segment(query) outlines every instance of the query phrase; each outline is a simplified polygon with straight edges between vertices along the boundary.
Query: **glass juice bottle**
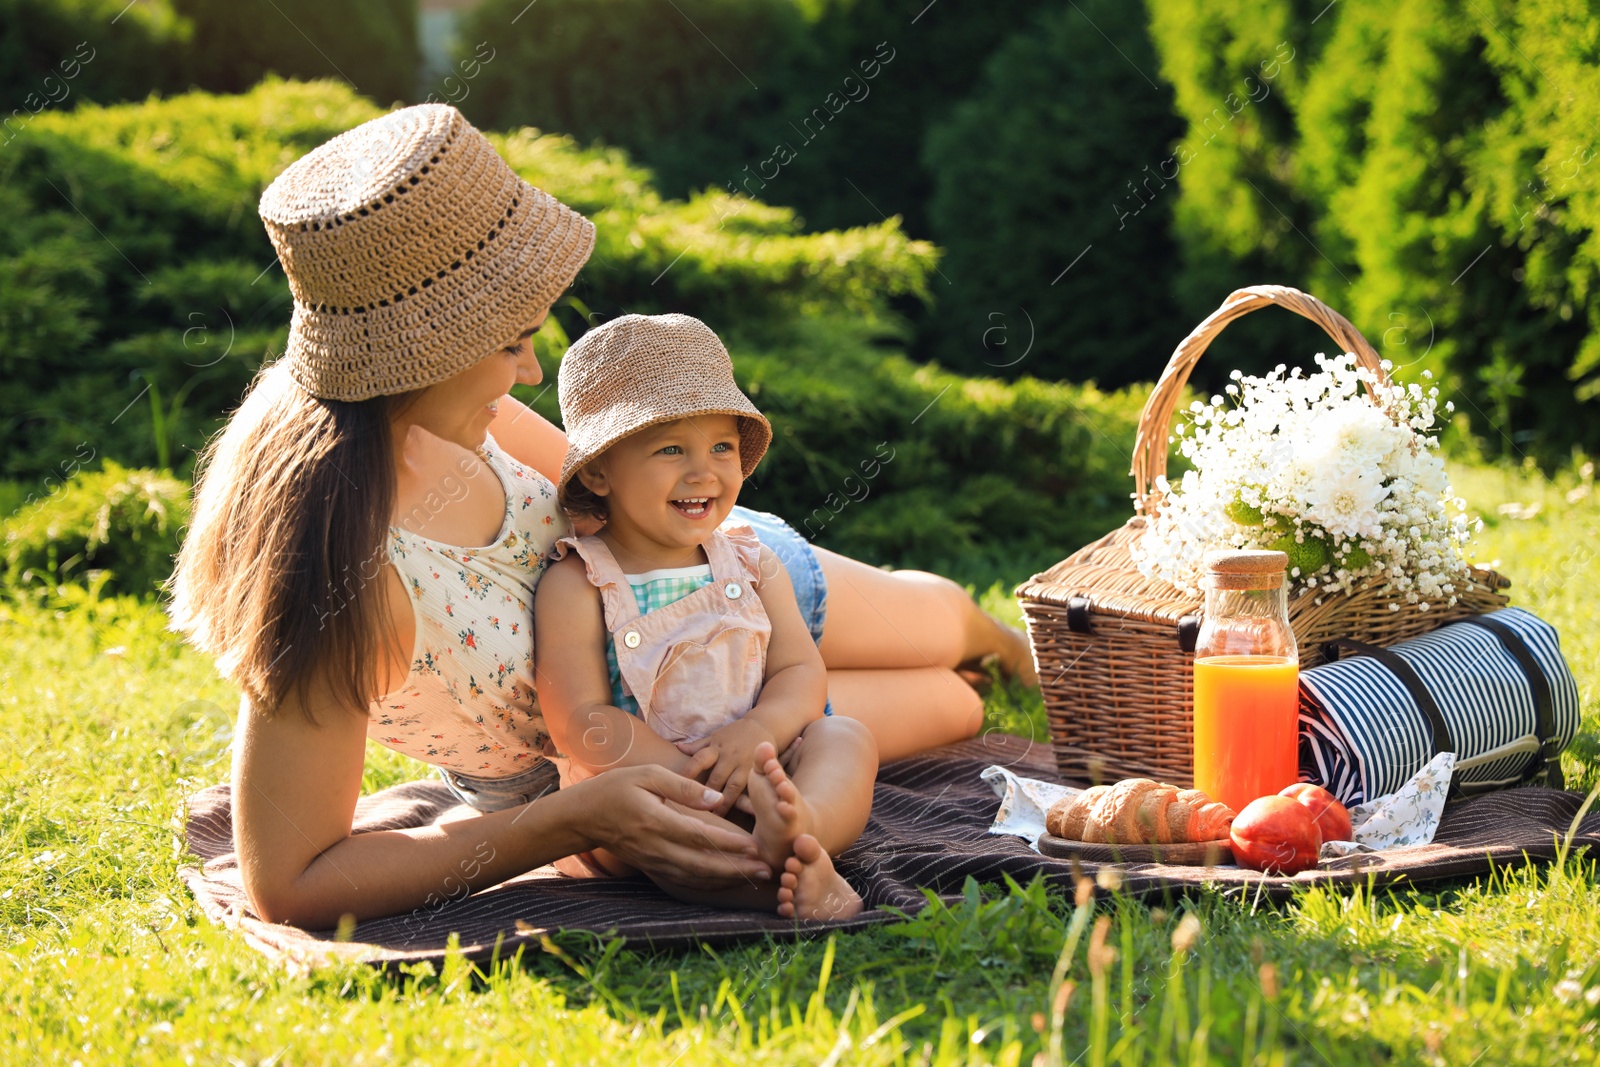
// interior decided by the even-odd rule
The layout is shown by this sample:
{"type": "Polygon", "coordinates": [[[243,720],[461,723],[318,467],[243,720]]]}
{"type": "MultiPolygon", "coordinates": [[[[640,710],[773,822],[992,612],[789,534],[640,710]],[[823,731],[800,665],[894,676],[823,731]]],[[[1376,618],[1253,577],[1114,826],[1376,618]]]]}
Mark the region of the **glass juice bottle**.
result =
{"type": "Polygon", "coordinates": [[[1205,615],[1197,640],[1194,669],[1194,786],[1238,812],[1253,799],[1275,793],[1298,780],[1298,654],[1287,612],[1286,553],[1261,550],[1228,550],[1209,553],[1206,558],[1205,615]]]}

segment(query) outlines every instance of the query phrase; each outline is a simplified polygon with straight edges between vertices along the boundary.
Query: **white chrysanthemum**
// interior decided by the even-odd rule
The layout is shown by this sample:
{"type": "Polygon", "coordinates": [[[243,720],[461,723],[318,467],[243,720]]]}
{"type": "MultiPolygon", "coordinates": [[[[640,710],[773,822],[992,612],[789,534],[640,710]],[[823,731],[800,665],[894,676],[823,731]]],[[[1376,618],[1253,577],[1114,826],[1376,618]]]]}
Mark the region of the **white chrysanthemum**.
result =
{"type": "Polygon", "coordinates": [[[1316,421],[1311,428],[1315,435],[1313,447],[1325,462],[1340,469],[1374,469],[1388,458],[1397,443],[1411,435],[1405,432],[1395,433],[1399,428],[1385,413],[1369,402],[1348,404],[1316,421]]]}
{"type": "Polygon", "coordinates": [[[1370,467],[1358,468],[1343,468],[1313,484],[1306,498],[1308,506],[1301,517],[1340,539],[1359,536],[1376,536],[1381,532],[1379,506],[1388,495],[1381,473],[1370,467]]]}
{"type": "Polygon", "coordinates": [[[1408,465],[1408,471],[1415,485],[1417,491],[1430,498],[1442,499],[1450,494],[1451,489],[1442,459],[1436,453],[1426,452],[1416,457],[1414,462],[1408,465]]]}

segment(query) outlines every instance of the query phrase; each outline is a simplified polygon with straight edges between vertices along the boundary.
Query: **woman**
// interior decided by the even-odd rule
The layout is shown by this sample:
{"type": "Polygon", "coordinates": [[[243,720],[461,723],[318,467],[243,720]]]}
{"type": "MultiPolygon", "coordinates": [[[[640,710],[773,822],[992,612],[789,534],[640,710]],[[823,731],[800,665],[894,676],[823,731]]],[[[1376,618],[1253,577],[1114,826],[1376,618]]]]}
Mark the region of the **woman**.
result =
{"type": "MultiPolygon", "coordinates": [[[[567,449],[561,432],[506,395],[512,384],[541,381],[530,339],[593,249],[593,224],[519,178],[453,107],[428,104],[395,112],[336,137],[287,168],[264,194],[260,209],[296,301],[286,355],[266,368],[203,459],[192,524],[174,575],[173,620],[244,692],[233,763],[234,833],[246,891],[262,918],[314,928],[414,909],[464,883],[474,890],[596,846],[667,880],[724,886],[773,876],[742,829],[685,815],[677,806],[711,811],[722,798],[692,778],[655,767],[625,768],[555,791],[554,750],[535,704],[530,604],[550,547],[567,529],[550,485],[567,449]],[[367,737],[435,765],[468,806],[436,826],[351,836],[367,737]]],[[[1026,642],[979,611],[957,586],[931,575],[885,572],[812,547],[771,517],[750,513],[788,569],[823,654],[838,730],[869,728],[886,759],[974,734],[982,704],[952,668],[993,655],[1023,670],[1026,642]]]]}

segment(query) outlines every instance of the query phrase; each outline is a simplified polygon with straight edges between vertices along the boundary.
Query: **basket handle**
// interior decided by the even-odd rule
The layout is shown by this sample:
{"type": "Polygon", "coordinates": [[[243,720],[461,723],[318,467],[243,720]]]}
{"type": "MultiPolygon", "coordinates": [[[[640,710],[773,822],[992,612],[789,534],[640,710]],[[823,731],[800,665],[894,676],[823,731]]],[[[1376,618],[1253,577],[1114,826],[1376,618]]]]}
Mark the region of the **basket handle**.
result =
{"type": "Polygon", "coordinates": [[[1320,325],[1344,352],[1353,353],[1361,366],[1373,373],[1381,384],[1389,383],[1378,354],[1347,319],[1311,295],[1287,286],[1263,285],[1238,289],[1178,345],[1147,401],[1140,418],[1130,471],[1135,481],[1135,510],[1146,513],[1155,479],[1166,473],[1169,430],[1174,410],[1195,364],[1218,334],[1230,322],[1268,304],[1279,305],[1320,325]]]}

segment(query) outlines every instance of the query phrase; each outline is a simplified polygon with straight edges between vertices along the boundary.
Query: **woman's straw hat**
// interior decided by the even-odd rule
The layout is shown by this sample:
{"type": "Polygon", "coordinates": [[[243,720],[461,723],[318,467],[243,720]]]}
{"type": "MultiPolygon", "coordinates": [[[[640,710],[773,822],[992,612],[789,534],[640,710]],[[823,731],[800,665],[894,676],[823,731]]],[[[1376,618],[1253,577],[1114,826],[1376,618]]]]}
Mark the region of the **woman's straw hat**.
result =
{"type": "Polygon", "coordinates": [[[425,104],[396,111],[335,137],[289,166],[265,191],[258,209],[290,283],[295,305],[285,360],[295,381],[317,398],[351,401],[404,392],[443,380],[516,340],[564,291],[594,248],[594,227],[588,220],[518,177],[484,137],[451,105],[425,104]]]}
{"type": "Polygon", "coordinates": [[[560,493],[579,469],[624,437],[657,424],[705,414],[729,414],[739,417],[742,474],[748,478],[768,447],[772,436],[771,425],[735,383],[730,355],[716,334],[700,320],[683,314],[645,315],[629,314],[589,331],[570,347],[563,358],[558,377],[559,404],[569,444],[557,488],[560,493]]]}

